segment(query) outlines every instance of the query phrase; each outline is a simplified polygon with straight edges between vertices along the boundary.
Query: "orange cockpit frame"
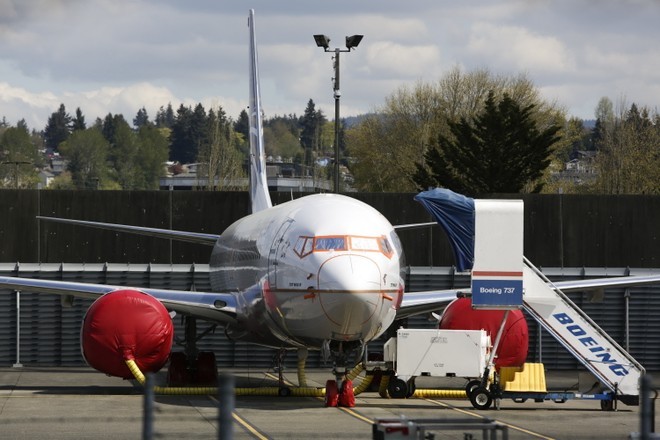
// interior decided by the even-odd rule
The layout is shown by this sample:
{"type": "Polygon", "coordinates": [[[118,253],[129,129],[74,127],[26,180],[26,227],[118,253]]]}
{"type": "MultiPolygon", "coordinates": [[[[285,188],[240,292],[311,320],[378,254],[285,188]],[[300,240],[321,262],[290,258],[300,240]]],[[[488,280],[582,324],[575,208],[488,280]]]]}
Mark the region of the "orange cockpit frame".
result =
{"type": "Polygon", "coordinates": [[[294,251],[301,259],[313,253],[320,252],[341,251],[378,252],[384,254],[387,258],[391,258],[394,253],[388,239],[384,236],[377,237],[363,236],[335,235],[329,236],[300,236],[297,240],[294,246],[294,251]]]}

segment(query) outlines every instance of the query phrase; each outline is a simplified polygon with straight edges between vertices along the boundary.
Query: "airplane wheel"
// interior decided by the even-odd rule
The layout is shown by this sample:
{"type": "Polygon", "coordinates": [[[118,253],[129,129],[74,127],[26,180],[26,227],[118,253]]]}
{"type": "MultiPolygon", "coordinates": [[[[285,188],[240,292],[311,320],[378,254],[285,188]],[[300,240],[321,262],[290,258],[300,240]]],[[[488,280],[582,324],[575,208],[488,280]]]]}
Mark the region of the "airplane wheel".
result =
{"type": "Polygon", "coordinates": [[[289,397],[291,394],[291,389],[286,387],[280,387],[278,393],[279,396],[282,397],[289,397]]]}
{"type": "Polygon", "coordinates": [[[477,387],[481,385],[481,380],[475,380],[477,379],[473,380],[472,380],[467,383],[465,388],[466,394],[469,397],[472,391],[477,387]]]}
{"type": "Polygon", "coordinates": [[[186,354],[182,352],[172,352],[170,358],[167,376],[167,382],[169,386],[173,386],[175,387],[187,385],[190,383],[190,374],[187,368],[186,354]]]}
{"type": "Polygon", "coordinates": [[[391,378],[388,387],[388,392],[391,398],[396,398],[398,399],[406,397],[408,392],[408,387],[407,382],[403,380],[398,378],[391,378]]]}
{"type": "Polygon", "coordinates": [[[485,387],[479,386],[475,388],[470,392],[469,397],[471,403],[475,409],[484,410],[489,409],[492,403],[493,399],[488,390],[485,387]]]}
{"type": "Polygon", "coordinates": [[[200,385],[209,386],[217,386],[218,376],[216,358],[214,352],[208,351],[199,352],[197,359],[197,364],[196,383],[200,385]]]}
{"type": "Polygon", "coordinates": [[[327,380],[326,384],[325,401],[325,407],[336,407],[338,404],[339,395],[337,383],[335,380],[327,380]]]}

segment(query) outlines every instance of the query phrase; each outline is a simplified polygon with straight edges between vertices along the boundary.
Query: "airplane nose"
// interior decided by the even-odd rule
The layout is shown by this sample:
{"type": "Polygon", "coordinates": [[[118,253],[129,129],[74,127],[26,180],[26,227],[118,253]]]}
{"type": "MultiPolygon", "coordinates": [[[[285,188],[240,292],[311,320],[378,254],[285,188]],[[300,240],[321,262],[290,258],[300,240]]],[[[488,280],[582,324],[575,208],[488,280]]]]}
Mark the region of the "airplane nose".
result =
{"type": "Polygon", "coordinates": [[[326,316],[335,324],[342,327],[342,332],[348,334],[361,331],[358,329],[343,328],[350,323],[358,323],[363,324],[369,320],[382,300],[381,289],[382,274],[379,266],[372,260],[367,257],[358,255],[341,255],[330,258],[324,262],[319,271],[318,282],[320,303],[326,316]]]}

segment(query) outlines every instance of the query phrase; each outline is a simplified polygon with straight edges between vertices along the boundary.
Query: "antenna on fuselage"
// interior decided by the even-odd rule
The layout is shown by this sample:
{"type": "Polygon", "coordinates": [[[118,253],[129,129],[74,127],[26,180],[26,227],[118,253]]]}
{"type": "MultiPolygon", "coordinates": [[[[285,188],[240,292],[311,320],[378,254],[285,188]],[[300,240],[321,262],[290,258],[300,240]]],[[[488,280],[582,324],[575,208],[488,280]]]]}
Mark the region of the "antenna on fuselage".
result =
{"type": "Polygon", "coordinates": [[[249,60],[250,82],[249,113],[250,129],[249,133],[250,151],[250,186],[251,212],[255,213],[262,210],[270,208],[272,204],[269,193],[267,183],[263,134],[263,111],[261,106],[261,102],[258,69],[258,60],[256,42],[254,18],[254,10],[250,8],[248,19],[248,23],[250,38],[250,53],[249,60]]]}

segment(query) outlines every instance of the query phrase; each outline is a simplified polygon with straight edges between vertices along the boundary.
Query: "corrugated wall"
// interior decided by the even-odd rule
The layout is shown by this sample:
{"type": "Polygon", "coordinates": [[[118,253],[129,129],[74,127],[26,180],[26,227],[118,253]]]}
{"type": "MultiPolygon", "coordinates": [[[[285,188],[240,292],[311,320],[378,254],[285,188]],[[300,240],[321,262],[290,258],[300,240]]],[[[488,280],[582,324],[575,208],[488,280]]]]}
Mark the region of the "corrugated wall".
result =
{"type": "MultiPolygon", "coordinates": [[[[657,319],[660,308],[660,286],[606,290],[601,300],[588,294],[570,293],[571,299],[587,313],[624,348],[628,347],[631,354],[649,370],[660,371],[660,324],[657,319]]],[[[20,362],[26,365],[72,366],[84,364],[79,347],[79,332],[84,313],[92,301],[76,298],[72,308],[62,307],[58,296],[21,293],[20,362]]],[[[209,290],[208,265],[154,265],[0,264],[0,275],[13,275],[162,288],[209,290]]],[[[214,351],[221,365],[229,367],[268,369],[274,366],[275,350],[228,340],[219,328],[200,342],[200,349],[214,351]]],[[[530,334],[529,361],[544,361],[548,369],[574,369],[579,367],[578,362],[546,332],[539,330],[537,323],[528,319],[530,334]]],[[[469,287],[469,276],[455,273],[452,267],[427,268],[423,267],[412,267],[407,282],[410,290],[444,289],[469,287]]],[[[0,290],[0,366],[9,366],[16,362],[16,293],[0,290]]],[[[553,280],[565,280],[585,277],[618,276],[626,274],[641,275],[660,271],[627,269],[583,268],[568,269],[546,268],[545,273],[553,280]]],[[[412,328],[432,328],[437,324],[426,315],[407,319],[406,326],[412,328]]],[[[310,352],[308,367],[325,366],[318,352],[310,352]]],[[[291,368],[296,366],[296,353],[288,353],[285,364],[291,368]]],[[[385,338],[370,344],[369,351],[380,351],[385,338]]],[[[180,319],[175,318],[175,331],[178,336],[184,334],[180,319]]],[[[198,331],[209,328],[200,320],[198,331]]]]}

